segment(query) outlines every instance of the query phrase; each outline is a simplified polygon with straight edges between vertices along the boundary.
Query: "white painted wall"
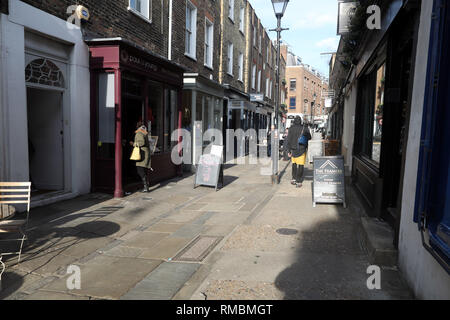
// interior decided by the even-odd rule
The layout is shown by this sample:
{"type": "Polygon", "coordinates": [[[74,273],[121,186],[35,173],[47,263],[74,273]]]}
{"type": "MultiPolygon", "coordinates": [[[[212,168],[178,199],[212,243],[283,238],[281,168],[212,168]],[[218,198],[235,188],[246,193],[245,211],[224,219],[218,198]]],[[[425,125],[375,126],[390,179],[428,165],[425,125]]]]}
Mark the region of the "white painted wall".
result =
{"type": "Polygon", "coordinates": [[[73,25],[69,25],[63,20],[37,9],[18,0],[10,0],[10,15],[0,15],[0,66],[3,70],[0,74],[1,96],[2,107],[0,111],[4,121],[0,121],[0,151],[7,156],[0,163],[4,167],[0,171],[0,179],[14,181],[28,181],[28,167],[26,89],[24,73],[25,67],[25,30],[37,32],[72,46],[69,62],[69,75],[67,93],[70,112],[64,115],[64,133],[71,133],[65,148],[69,156],[66,160],[70,163],[69,172],[71,182],[68,191],[73,196],[90,192],[90,94],[89,51],[82,37],[81,30],[73,25]]]}
{"type": "Polygon", "coordinates": [[[404,180],[399,244],[399,266],[418,299],[450,299],[450,277],[445,271],[425,249],[422,244],[421,237],[417,225],[413,221],[419,153],[421,133],[425,85],[428,60],[429,37],[430,33],[431,19],[433,1],[423,0],[422,7],[418,47],[416,60],[414,84],[406,159],[404,180]]]}

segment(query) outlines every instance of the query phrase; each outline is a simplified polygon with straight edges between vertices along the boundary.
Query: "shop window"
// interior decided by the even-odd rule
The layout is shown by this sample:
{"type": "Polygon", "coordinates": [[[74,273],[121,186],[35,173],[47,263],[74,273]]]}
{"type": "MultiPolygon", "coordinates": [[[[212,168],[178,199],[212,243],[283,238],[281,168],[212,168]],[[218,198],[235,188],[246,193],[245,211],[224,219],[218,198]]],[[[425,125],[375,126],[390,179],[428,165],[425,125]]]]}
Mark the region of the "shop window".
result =
{"type": "Polygon", "coordinates": [[[171,89],[165,89],[165,113],[166,115],[164,123],[165,123],[164,136],[164,151],[166,152],[170,150],[173,146],[178,143],[175,141],[171,141],[172,132],[178,128],[178,110],[177,106],[178,96],[178,91],[171,89]]]}
{"type": "Polygon", "coordinates": [[[383,63],[371,73],[362,80],[361,84],[360,99],[361,103],[360,116],[359,141],[359,154],[370,160],[374,165],[379,166],[380,160],[383,120],[385,72],[385,64],[383,63]]]}
{"type": "Polygon", "coordinates": [[[151,136],[158,136],[157,148],[156,152],[161,152],[163,151],[164,133],[163,102],[163,88],[162,84],[156,82],[150,81],[148,88],[149,95],[148,100],[149,113],[147,118],[151,124],[149,127],[151,136]]]}
{"type": "Polygon", "coordinates": [[[97,157],[101,159],[113,159],[115,154],[115,75],[112,73],[101,73],[98,78],[97,95],[97,157]]]}

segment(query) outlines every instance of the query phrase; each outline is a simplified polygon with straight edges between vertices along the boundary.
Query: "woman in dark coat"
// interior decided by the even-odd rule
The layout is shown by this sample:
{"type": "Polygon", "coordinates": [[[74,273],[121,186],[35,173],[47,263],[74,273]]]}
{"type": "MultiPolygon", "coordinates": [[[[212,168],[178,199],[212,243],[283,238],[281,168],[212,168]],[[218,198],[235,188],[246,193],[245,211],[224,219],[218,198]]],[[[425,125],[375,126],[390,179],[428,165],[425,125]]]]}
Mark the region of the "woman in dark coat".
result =
{"type": "Polygon", "coordinates": [[[309,129],[304,125],[302,125],[302,120],[300,116],[297,116],[294,120],[293,125],[289,128],[287,140],[287,149],[292,160],[292,177],[291,184],[295,185],[298,188],[302,186],[303,180],[304,166],[306,161],[307,149],[307,145],[299,145],[299,138],[304,134],[309,141],[311,139],[311,135],[309,129]]]}
{"type": "Polygon", "coordinates": [[[146,127],[140,120],[136,127],[134,142],[130,143],[135,147],[139,147],[141,155],[141,160],[136,162],[137,171],[143,183],[144,187],[145,188],[141,191],[145,193],[149,191],[149,187],[147,179],[148,174],[151,167],[150,147],[149,146],[148,132],[146,127]]]}

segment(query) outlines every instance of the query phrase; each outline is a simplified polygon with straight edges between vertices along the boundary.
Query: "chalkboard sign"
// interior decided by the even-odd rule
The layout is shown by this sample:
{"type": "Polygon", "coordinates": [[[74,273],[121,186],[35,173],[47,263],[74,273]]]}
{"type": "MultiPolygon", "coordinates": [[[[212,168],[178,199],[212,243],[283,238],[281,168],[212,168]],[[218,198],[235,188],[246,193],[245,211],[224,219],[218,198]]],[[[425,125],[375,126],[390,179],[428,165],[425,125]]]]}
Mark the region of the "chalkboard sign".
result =
{"type": "Polygon", "coordinates": [[[335,156],[331,157],[314,157],[313,164],[314,170],[313,193],[313,206],[315,207],[317,203],[343,203],[345,209],[346,207],[345,181],[344,158],[341,156],[335,156]]]}
{"type": "MultiPolygon", "coordinates": [[[[215,152],[209,154],[201,155],[197,167],[194,183],[194,188],[200,185],[213,186],[217,190],[219,179],[221,180],[222,188],[223,186],[223,176],[222,159],[222,155],[215,152]]],[[[214,151],[218,150],[216,147],[214,151]]]]}

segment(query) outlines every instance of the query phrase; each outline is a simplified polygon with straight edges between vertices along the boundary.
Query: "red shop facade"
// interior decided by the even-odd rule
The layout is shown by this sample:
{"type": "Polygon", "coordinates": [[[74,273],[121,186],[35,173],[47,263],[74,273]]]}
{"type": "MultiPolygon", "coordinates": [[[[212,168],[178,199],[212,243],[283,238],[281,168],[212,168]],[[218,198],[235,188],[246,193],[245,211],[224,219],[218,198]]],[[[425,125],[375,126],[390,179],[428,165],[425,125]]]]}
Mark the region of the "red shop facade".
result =
{"type": "Polygon", "coordinates": [[[146,50],[120,39],[100,39],[87,41],[90,52],[91,98],[91,172],[93,192],[114,192],[114,197],[123,197],[124,193],[136,190],[140,185],[135,164],[130,158],[136,125],[138,121],[144,121],[152,136],[158,136],[156,151],[151,157],[152,169],[149,178],[151,185],[173,177],[181,172],[181,168],[171,161],[171,151],[178,141],[172,141],[171,136],[173,131],[181,127],[181,105],[183,78],[183,68],[146,50]]]}

